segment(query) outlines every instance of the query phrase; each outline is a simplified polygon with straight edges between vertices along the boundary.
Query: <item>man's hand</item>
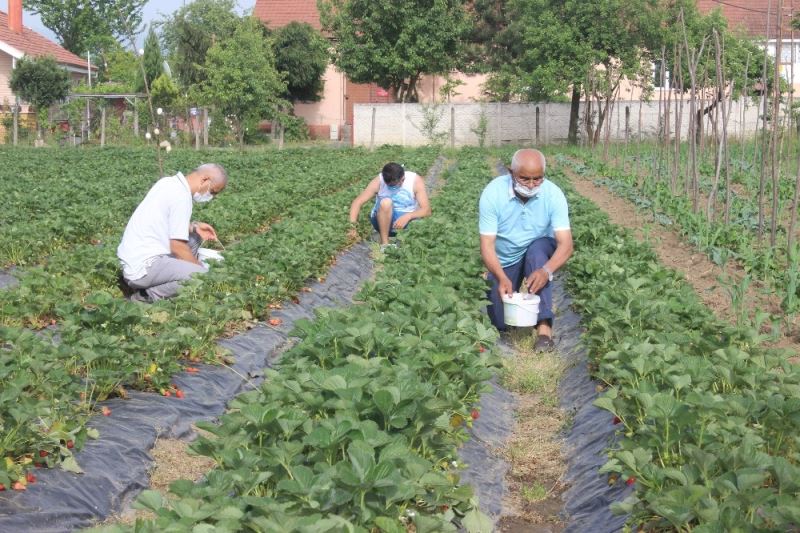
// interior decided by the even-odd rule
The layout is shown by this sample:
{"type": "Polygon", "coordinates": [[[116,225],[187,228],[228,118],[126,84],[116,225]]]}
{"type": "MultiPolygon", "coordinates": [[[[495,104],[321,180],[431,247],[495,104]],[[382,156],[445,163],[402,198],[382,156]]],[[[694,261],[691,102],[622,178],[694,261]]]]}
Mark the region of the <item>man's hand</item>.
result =
{"type": "Polygon", "coordinates": [[[527,280],[528,292],[532,294],[538,293],[549,281],[549,274],[543,269],[541,268],[536,270],[530,274],[527,280]]]}
{"type": "Polygon", "coordinates": [[[404,229],[408,223],[413,219],[410,213],[407,213],[397,218],[393,226],[394,229],[404,229]]]}
{"type": "Polygon", "coordinates": [[[195,230],[198,234],[203,240],[219,240],[217,235],[214,229],[211,225],[206,223],[199,222],[195,224],[195,230]]]}
{"type": "Polygon", "coordinates": [[[506,295],[511,296],[513,295],[513,285],[511,281],[508,277],[504,275],[503,277],[498,280],[498,291],[501,298],[506,295]]]}

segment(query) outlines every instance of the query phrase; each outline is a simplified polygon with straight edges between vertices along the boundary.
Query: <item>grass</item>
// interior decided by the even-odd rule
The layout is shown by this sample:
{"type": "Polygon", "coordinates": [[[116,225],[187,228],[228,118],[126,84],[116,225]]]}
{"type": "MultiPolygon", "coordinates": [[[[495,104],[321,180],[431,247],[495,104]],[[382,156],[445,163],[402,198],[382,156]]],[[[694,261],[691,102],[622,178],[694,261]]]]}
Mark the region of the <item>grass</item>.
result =
{"type": "Polygon", "coordinates": [[[528,502],[533,503],[544,500],[548,497],[548,492],[542,483],[536,482],[530,485],[521,487],[521,495],[524,500],[528,502]]]}

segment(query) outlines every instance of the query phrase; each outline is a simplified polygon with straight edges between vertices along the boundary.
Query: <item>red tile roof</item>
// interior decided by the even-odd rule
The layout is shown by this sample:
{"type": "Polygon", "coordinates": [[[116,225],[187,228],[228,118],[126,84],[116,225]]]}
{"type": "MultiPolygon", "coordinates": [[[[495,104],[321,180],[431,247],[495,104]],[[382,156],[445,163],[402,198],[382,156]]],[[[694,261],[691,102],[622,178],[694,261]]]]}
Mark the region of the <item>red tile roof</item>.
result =
{"type": "Polygon", "coordinates": [[[275,29],[285,26],[291,22],[295,21],[308,23],[317,30],[321,30],[321,26],[319,14],[317,7],[316,0],[257,0],[253,11],[253,15],[263,21],[269,29],[275,29]]]}
{"type": "Polygon", "coordinates": [[[85,58],[82,58],[72,53],[40,34],[28,28],[23,26],[23,31],[19,33],[11,31],[8,25],[8,14],[4,12],[0,11],[0,42],[4,43],[22,52],[26,55],[37,57],[46,55],[53,56],[59,63],[73,66],[86,68],[87,63],[85,58]]]}
{"type": "MultiPolygon", "coordinates": [[[[719,7],[728,22],[729,29],[743,29],[748,36],[759,37],[778,38],[778,27],[776,14],[779,0],[697,0],[697,5],[700,12],[707,13],[719,7]],[[769,35],[767,35],[767,16],[769,12],[769,35]]],[[[783,38],[788,40],[791,36],[791,29],[789,23],[794,13],[800,12],[800,2],[793,8],[794,0],[783,0],[783,38]]],[[[795,31],[796,37],[800,37],[800,32],[795,31]]]]}

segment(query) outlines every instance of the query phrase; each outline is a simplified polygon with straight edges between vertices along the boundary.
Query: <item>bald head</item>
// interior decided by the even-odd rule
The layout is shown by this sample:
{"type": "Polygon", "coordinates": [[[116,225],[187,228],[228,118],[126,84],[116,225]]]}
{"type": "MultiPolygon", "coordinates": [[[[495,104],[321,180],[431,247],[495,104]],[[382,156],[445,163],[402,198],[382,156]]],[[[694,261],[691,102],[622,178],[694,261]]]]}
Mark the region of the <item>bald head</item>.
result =
{"type": "Polygon", "coordinates": [[[228,179],[227,173],[221,165],[214,163],[208,163],[198,166],[192,173],[199,173],[211,177],[215,186],[219,186],[221,190],[227,185],[228,179]]]}
{"type": "Polygon", "coordinates": [[[544,156],[539,150],[533,149],[521,149],[514,153],[511,163],[511,170],[514,175],[533,176],[541,176],[545,174],[546,168],[546,161],[544,156]]]}
{"type": "Polygon", "coordinates": [[[228,178],[226,171],[221,165],[214,163],[207,163],[199,166],[189,174],[186,178],[192,193],[199,193],[203,194],[209,192],[214,195],[218,194],[227,186],[228,178]]]}

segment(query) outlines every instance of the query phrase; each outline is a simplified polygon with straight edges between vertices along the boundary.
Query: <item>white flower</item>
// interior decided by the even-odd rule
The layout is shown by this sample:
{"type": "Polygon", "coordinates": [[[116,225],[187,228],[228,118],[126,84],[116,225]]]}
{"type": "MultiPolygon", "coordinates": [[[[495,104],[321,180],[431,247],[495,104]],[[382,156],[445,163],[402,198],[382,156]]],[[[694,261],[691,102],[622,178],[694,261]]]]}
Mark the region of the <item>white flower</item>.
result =
{"type": "Polygon", "coordinates": [[[165,149],[165,150],[168,154],[172,149],[172,147],[171,146],[167,146],[165,149]]]}
{"type": "Polygon", "coordinates": [[[144,49],[142,48],[141,47],[138,51],[139,55],[142,56],[144,55],[144,49]]]}
{"type": "Polygon", "coordinates": [[[158,115],[162,115],[163,113],[163,109],[159,107],[156,111],[158,115]]]}
{"type": "Polygon", "coordinates": [[[159,145],[162,148],[166,148],[171,145],[170,144],[169,141],[165,140],[164,140],[160,142],[159,145]]]}
{"type": "Polygon", "coordinates": [[[457,461],[452,461],[451,463],[452,467],[457,468],[458,466],[458,465],[457,461]]]}
{"type": "Polygon", "coordinates": [[[412,510],[408,509],[407,511],[406,509],[406,514],[409,518],[413,518],[414,517],[416,513],[412,510]]]}
{"type": "Polygon", "coordinates": [[[155,135],[159,135],[160,134],[160,130],[158,128],[154,128],[153,132],[155,135]]]}
{"type": "Polygon", "coordinates": [[[148,140],[152,139],[150,138],[152,137],[150,132],[146,132],[145,134],[145,138],[148,140]]]}

